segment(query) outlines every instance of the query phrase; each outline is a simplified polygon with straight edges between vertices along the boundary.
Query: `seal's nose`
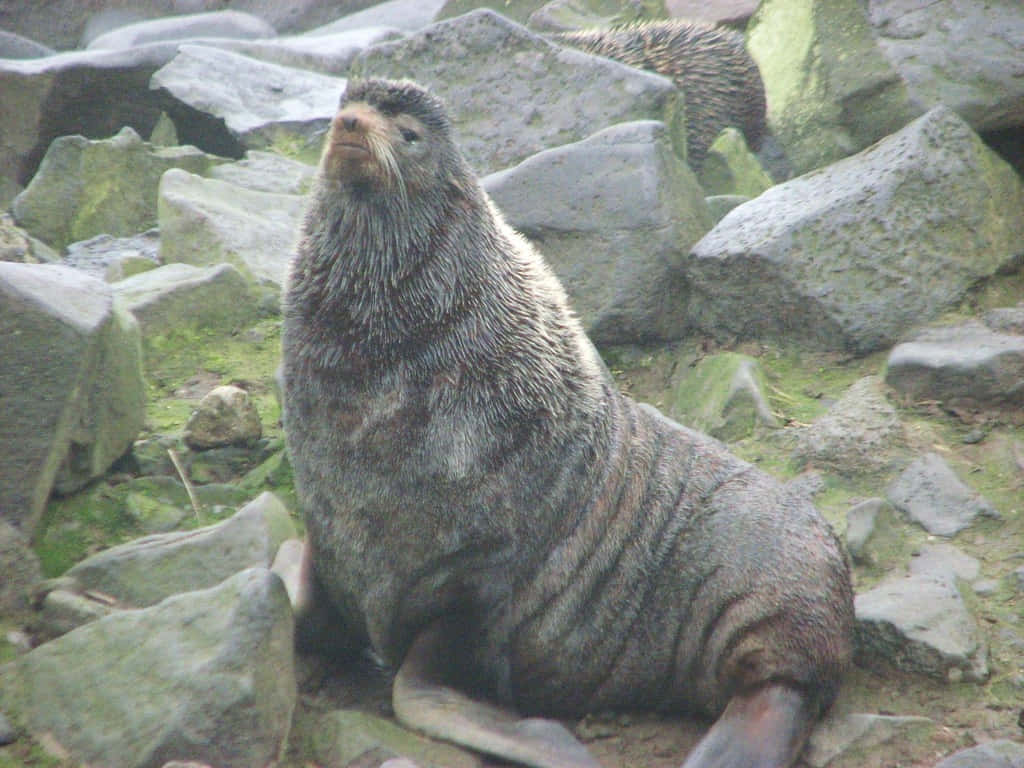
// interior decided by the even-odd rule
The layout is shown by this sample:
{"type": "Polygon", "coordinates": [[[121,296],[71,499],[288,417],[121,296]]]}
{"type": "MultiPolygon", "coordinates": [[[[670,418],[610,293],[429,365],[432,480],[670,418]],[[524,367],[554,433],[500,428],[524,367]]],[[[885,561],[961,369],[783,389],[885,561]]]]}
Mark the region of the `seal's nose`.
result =
{"type": "Polygon", "coordinates": [[[341,114],[339,118],[341,124],[344,129],[350,131],[354,131],[357,127],[359,123],[358,116],[341,114]]]}

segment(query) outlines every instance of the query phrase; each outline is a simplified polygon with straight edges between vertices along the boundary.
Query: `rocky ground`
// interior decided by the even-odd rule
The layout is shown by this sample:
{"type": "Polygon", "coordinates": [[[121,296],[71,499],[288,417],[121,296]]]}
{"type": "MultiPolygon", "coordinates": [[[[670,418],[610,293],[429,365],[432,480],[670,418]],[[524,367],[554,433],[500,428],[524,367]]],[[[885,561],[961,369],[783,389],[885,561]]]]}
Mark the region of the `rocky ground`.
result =
{"type": "MultiPolygon", "coordinates": [[[[764,76],[772,135],[756,156],[736,130],[721,133],[702,168],[687,167],[684,100],[668,80],[553,45],[545,34],[577,24],[607,24],[638,4],[499,3],[503,12],[461,13],[483,3],[394,0],[345,17],[313,1],[279,5],[268,1],[235,11],[135,25],[115,3],[88,28],[72,2],[58,31],[24,9],[1,10],[0,72],[2,148],[0,243],[0,636],[0,766],[157,766],[186,758],[215,766],[373,766],[399,753],[425,767],[497,764],[405,733],[390,719],[387,672],[365,656],[343,661],[292,653],[289,599],[268,567],[292,554],[302,527],[283,444],[275,379],[280,339],[279,292],[321,134],[349,74],[404,74],[428,83],[451,103],[464,148],[507,218],[545,252],[623,390],[727,442],[734,451],[810,494],[848,546],[857,590],[858,660],[832,716],[816,730],[802,761],[813,768],[1024,766],[1024,191],[1019,138],[1024,121],[1024,69],[1024,12],[1013,2],[838,2],[813,13],[788,0],[703,5],[741,28],[764,76]],[[78,23],[82,40],[60,37],[78,23]]],[[[596,713],[571,726],[606,766],[677,766],[706,723],[633,713],[596,713]]]]}

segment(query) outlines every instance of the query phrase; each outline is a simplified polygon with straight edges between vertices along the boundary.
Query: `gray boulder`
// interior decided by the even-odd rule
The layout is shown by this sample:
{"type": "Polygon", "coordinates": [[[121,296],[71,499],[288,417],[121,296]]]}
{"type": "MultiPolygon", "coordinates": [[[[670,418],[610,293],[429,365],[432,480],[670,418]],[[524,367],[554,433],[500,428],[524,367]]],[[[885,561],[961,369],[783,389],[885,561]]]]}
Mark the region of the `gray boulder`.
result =
{"type": "Polygon", "coordinates": [[[1024,335],[994,331],[978,322],[972,321],[959,325],[934,328],[921,333],[912,340],[896,346],[889,355],[885,375],[886,383],[911,402],[923,399],[939,401],[947,408],[960,411],[1002,410],[1011,419],[1024,420],[1024,335]]]}
{"type": "Polygon", "coordinates": [[[159,231],[154,228],[130,237],[119,237],[103,234],[81,241],[69,244],[61,263],[75,268],[107,282],[115,282],[146,271],[154,269],[159,265],[159,231]]]}
{"type": "Polygon", "coordinates": [[[205,178],[179,170],[171,170],[162,177],[158,197],[159,224],[161,233],[160,257],[164,263],[181,262],[202,266],[230,263],[236,266],[247,278],[277,291],[282,284],[290,261],[296,230],[306,204],[303,196],[254,191],[223,181],[205,178]]]}
{"type": "Polygon", "coordinates": [[[178,41],[205,38],[267,38],[276,36],[276,30],[265,21],[248,13],[231,10],[220,10],[211,12],[171,16],[124,25],[96,37],[89,42],[87,49],[124,49],[160,41],[178,41]]]}
{"type": "Polygon", "coordinates": [[[888,500],[908,518],[924,527],[931,534],[950,537],[970,526],[978,515],[997,517],[998,513],[989,502],[962,482],[939,454],[928,453],[916,460],[890,484],[886,492],[888,500]]]}
{"type": "Polygon", "coordinates": [[[913,575],[892,578],[872,589],[857,595],[855,601],[859,663],[869,667],[883,667],[888,664],[902,670],[953,682],[961,680],[982,681],[988,677],[987,649],[974,619],[964,602],[954,580],[930,575],[913,575]]]}
{"type": "Polygon", "coordinates": [[[812,732],[801,759],[813,768],[825,768],[838,758],[845,763],[858,764],[852,761],[865,759],[872,749],[887,743],[926,739],[932,736],[938,725],[929,718],[916,716],[898,716],[863,713],[830,714],[812,732]]]}
{"type": "Polygon", "coordinates": [[[146,388],[142,377],[139,332],[136,321],[115,303],[109,285],[65,266],[0,263],[0,336],[9,341],[0,360],[0,388],[5,400],[0,416],[0,515],[31,535],[52,488],[68,493],[104,473],[117,458],[127,451],[143,425],[146,388]]]}
{"type": "Polygon", "coordinates": [[[878,377],[869,375],[855,382],[829,410],[811,425],[798,431],[794,457],[799,465],[809,464],[827,469],[843,476],[867,475],[888,469],[896,458],[896,450],[904,443],[903,428],[895,409],[887,400],[878,377]]]}
{"type": "Polygon", "coordinates": [[[986,326],[994,331],[1011,334],[1024,335],[1024,300],[1014,307],[1000,307],[990,310],[984,314],[983,321],[986,326]]]}
{"type": "Polygon", "coordinates": [[[41,579],[41,570],[38,558],[30,546],[28,538],[18,529],[5,520],[0,519],[0,573],[5,574],[0,584],[0,615],[10,616],[26,612],[29,606],[29,599],[32,589],[41,579]]]}
{"type": "MultiPolygon", "coordinates": [[[[3,95],[4,110],[0,110],[0,133],[4,138],[0,145],[0,206],[5,207],[30,180],[51,143],[56,137],[77,134],[92,138],[110,137],[125,126],[131,126],[141,135],[149,136],[161,113],[158,95],[149,91],[150,76],[174,54],[171,46],[147,46],[121,51],[83,51],[21,61],[0,60],[0,91],[3,95]]],[[[0,9],[21,5],[4,3],[0,9]]]]}
{"type": "Polygon", "coordinates": [[[377,27],[388,27],[409,32],[418,30],[434,22],[442,8],[446,5],[446,0],[390,0],[386,2],[375,3],[371,7],[342,17],[323,26],[312,29],[306,33],[311,36],[329,35],[361,29],[377,27]]]}
{"type": "Polygon", "coordinates": [[[612,126],[587,139],[538,153],[512,168],[487,176],[482,183],[511,224],[534,242],[565,285],[574,308],[596,343],[616,343],[679,338],[685,331],[686,298],[677,272],[689,248],[711,225],[710,215],[693,173],[674,152],[665,124],[651,120],[612,126]]]}
{"type": "Polygon", "coordinates": [[[254,319],[258,309],[249,293],[248,284],[240,272],[228,263],[204,268],[174,262],[113,283],[114,290],[121,303],[138,319],[145,341],[187,328],[226,332],[237,330],[247,321],[254,319]]]}
{"type": "Polygon", "coordinates": [[[864,354],[890,345],[901,335],[959,302],[976,283],[1012,267],[1020,257],[1024,234],[1024,181],[985,145],[957,115],[945,107],[939,107],[867,150],[824,169],[775,186],[732,211],[694,247],[685,269],[690,285],[689,311],[694,325],[719,338],[776,338],[806,346],[864,354]]]}
{"type": "Polygon", "coordinates": [[[353,59],[366,48],[377,43],[401,37],[401,32],[395,27],[374,26],[330,33],[319,29],[301,35],[255,40],[243,40],[219,38],[203,40],[203,45],[229,50],[247,56],[276,64],[325,74],[342,76],[346,74],[353,59]]]}
{"type": "Polygon", "coordinates": [[[1024,121],[1024,6],[1017,0],[965,0],[938,2],[925,5],[909,5],[901,0],[870,0],[868,4],[870,20],[880,49],[905,83],[913,106],[921,111],[943,103],[957,112],[978,132],[1021,127],[1024,121]]]}
{"type": "Polygon", "coordinates": [[[959,751],[936,764],[934,768],[1024,768],[1024,744],[1005,739],[1000,739],[981,744],[977,746],[959,751]]]}
{"type": "Polygon", "coordinates": [[[298,535],[287,511],[277,498],[265,492],[245,506],[228,520],[196,530],[151,535],[100,552],[78,563],[67,572],[81,590],[93,590],[110,596],[122,603],[137,607],[150,606],[174,594],[210,588],[243,569],[270,566],[281,543],[298,535]]]}
{"type": "MultiPolygon", "coordinates": [[[[185,12],[217,11],[229,4],[222,0],[89,0],[50,0],[46,3],[22,2],[0,3],[0,28],[13,31],[61,50],[73,49],[103,33],[124,24],[185,12]]],[[[373,0],[246,0],[230,4],[262,19],[282,33],[306,30],[324,24],[372,4],[373,0]]]]}
{"type": "Polygon", "coordinates": [[[158,768],[171,760],[193,760],[224,768],[250,768],[274,763],[282,755],[297,697],[293,663],[293,619],[288,597],[278,577],[264,568],[255,568],[241,572],[211,589],[177,595],[147,609],[116,612],[42,645],[0,669],[0,704],[19,719],[33,735],[45,734],[75,762],[121,768],[158,768]]]}
{"type": "Polygon", "coordinates": [[[114,137],[104,140],[89,140],[82,136],[64,136],[52,143],[31,183],[14,201],[13,212],[18,224],[36,237],[59,249],[72,242],[85,240],[97,235],[130,236],[153,227],[157,224],[156,195],[161,175],[170,168],[182,168],[195,173],[204,173],[220,160],[205,154],[194,147],[156,147],[142,140],[132,128],[126,126],[114,137]]]}
{"type": "Polygon", "coordinates": [[[53,49],[17,34],[0,29],[0,58],[9,59],[20,59],[39,58],[55,54],[53,49]]]}
{"type": "Polygon", "coordinates": [[[346,80],[262,61],[230,51],[200,45],[181,45],[176,56],[153,75],[150,86],[168,97],[167,111],[178,130],[180,139],[217,154],[238,157],[247,149],[265,149],[279,142],[304,144],[310,142],[327,127],[346,84],[346,80]]]}
{"type": "Polygon", "coordinates": [[[685,124],[680,93],[668,79],[554,44],[490,10],[478,10],[430,26],[401,41],[378,44],[367,49],[352,62],[351,76],[409,77],[428,86],[446,101],[463,152],[480,175],[508,167],[542,150],[584,138],[614,123],[650,119],[666,122],[670,143],[681,156],[685,151],[685,124]]]}
{"type": "Polygon", "coordinates": [[[863,0],[833,0],[815,3],[762,2],[750,21],[747,33],[748,48],[763,76],[768,107],[767,121],[797,173],[804,173],[843,158],[894,132],[923,111],[911,103],[904,83],[876,44],[863,0]]]}

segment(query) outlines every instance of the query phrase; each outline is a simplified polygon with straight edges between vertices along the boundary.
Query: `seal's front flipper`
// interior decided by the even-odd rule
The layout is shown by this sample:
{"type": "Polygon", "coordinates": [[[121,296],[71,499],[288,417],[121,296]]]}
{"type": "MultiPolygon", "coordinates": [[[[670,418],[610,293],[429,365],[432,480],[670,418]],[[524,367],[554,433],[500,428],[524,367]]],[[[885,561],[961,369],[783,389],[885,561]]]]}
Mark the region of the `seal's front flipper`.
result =
{"type": "Polygon", "coordinates": [[[565,727],[553,721],[535,718],[521,719],[511,712],[495,706],[476,701],[442,683],[437,663],[441,633],[434,627],[421,634],[413,644],[395,678],[392,697],[395,715],[402,724],[432,736],[534,768],[601,768],[586,749],[565,727]]]}
{"type": "Polygon", "coordinates": [[[771,684],[752,692],[734,696],[721,716],[689,755],[682,768],[789,768],[796,760],[815,720],[815,712],[805,695],[786,685],[771,684]]]}

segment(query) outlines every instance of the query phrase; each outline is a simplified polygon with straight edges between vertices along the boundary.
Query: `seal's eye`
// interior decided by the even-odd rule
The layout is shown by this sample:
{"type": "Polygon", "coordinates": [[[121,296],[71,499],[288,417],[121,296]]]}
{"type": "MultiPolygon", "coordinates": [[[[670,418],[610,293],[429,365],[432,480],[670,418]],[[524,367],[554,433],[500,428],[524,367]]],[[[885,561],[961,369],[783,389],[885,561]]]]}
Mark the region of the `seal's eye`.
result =
{"type": "Polygon", "coordinates": [[[410,143],[416,142],[420,138],[419,134],[415,131],[409,128],[401,127],[400,132],[404,140],[410,143]]]}

